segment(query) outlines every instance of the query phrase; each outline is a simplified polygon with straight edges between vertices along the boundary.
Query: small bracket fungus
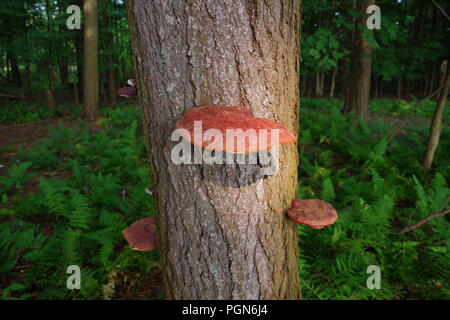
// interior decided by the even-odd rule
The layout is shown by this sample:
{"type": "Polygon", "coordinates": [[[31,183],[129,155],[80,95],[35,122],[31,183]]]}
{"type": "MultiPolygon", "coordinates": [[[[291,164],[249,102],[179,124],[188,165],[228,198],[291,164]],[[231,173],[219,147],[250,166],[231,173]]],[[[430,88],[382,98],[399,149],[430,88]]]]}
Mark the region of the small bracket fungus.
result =
{"type": "Polygon", "coordinates": [[[118,95],[124,97],[128,98],[134,95],[137,95],[137,89],[136,84],[134,79],[129,79],[127,82],[128,87],[119,88],[118,91],[118,95]]]}
{"type": "Polygon", "coordinates": [[[139,220],[135,222],[125,229],[121,231],[129,244],[131,249],[142,251],[150,251],[156,249],[158,245],[157,240],[156,227],[156,223],[154,218],[150,217],[139,220]]]}
{"type": "Polygon", "coordinates": [[[280,123],[262,118],[256,118],[251,110],[237,106],[221,106],[206,105],[195,107],[191,109],[178,120],[175,125],[175,132],[182,136],[185,140],[199,147],[217,151],[225,151],[231,153],[251,153],[258,152],[269,149],[276,144],[285,144],[295,141],[296,137],[288,131],[286,127],[280,123]],[[196,128],[196,122],[200,124],[196,128]]]}
{"type": "Polygon", "coordinates": [[[297,224],[304,224],[309,226],[315,229],[320,229],[326,226],[334,224],[338,217],[335,209],[328,203],[322,200],[316,199],[305,199],[307,200],[294,199],[291,204],[291,208],[286,211],[288,215],[290,220],[294,221],[297,224]]]}

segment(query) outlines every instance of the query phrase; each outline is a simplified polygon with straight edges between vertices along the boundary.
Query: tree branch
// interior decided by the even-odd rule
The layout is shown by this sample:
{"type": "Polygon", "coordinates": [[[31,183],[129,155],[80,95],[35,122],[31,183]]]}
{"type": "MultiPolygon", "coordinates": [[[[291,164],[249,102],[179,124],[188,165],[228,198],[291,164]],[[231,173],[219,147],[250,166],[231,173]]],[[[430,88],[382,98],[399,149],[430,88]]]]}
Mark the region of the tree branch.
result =
{"type": "Polygon", "coordinates": [[[404,234],[417,228],[434,218],[436,218],[444,215],[448,213],[450,213],[450,209],[443,211],[442,211],[446,206],[450,199],[450,195],[446,200],[442,207],[435,213],[421,220],[417,223],[411,226],[408,226],[398,233],[400,234],[404,234]]]}
{"type": "Polygon", "coordinates": [[[0,92],[0,98],[8,98],[12,99],[23,100],[25,98],[23,94],[19,94],[17,95],[13,94],[3,93],[0,92]]]}
{"type": "Polygon", "coordinates": [[[439,11],[441,11],[442,14],[446,17],[449,22],[450,22],[450,18],[439,4],[434,0],[432,0],[432,3],[437,7],[439,11]]]}

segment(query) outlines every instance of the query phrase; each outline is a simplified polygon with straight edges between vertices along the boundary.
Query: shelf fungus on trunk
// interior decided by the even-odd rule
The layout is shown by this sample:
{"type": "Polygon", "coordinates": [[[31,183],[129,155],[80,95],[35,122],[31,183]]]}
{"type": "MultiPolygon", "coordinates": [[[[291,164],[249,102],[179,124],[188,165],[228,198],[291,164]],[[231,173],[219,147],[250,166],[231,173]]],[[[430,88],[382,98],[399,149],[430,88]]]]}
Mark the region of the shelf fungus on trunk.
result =
{"type": "Polygon", "coordinates": [[[132,224],[128,227],[121,231],[129,244],[131,249],[142,251],[150,251],[156,249],[158,245],[157,238],[156,227],[156,223],[154,217],[149,217],[137,221],[132,224]]]}
{"type": "Polygon", "coordinates": [[[134,79],[129,79],[127,82],[128,87],[123,87],[118,89],[118,95],[124,97],[128,98],[134,95],[137,95],[137,89],[136,84],[134,79]]]}
{"type": "Polygon", "coordinates": [[[278,153],[273,147],[295,141],[296,137],[281,123],[261,118],[256,118],[251,110],[240,106],[221,106],[205,105],[193,107],[176,122],[172,138],[172,141],[178,141],[180,136],[186,143],[172,148],[172,159],[177,158],[176,163],[188,165],[193,163],[200,166],[201,178],[229,187],[239,187],[251,184],[258,180],[274,174],[278,167],[278,153]],[[183,157],[179,157],[179,152],[183,150],[183,157]]]}
{"type": "Polygon", "coordinates": [[[291,204],[291,208],[287,210],[288,218],[297,224],[304,224],[309,226],[315,229],[320,229],[326,226],[331,225],[335,223],[338,217],[336,210],[328,203],[322,200],[316,199],[308,199],[304,200],[298,199],[294,199],[291,204]]]}

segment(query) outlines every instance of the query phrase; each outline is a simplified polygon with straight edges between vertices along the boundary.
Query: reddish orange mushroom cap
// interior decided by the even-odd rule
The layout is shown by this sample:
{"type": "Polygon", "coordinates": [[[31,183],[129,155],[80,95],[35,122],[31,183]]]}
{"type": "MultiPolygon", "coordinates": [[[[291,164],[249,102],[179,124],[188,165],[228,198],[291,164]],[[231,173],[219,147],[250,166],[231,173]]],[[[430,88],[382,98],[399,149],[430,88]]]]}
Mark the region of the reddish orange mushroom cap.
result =
{"type": "Polygon", "coordinates": [[[137,95],[137,91],[136,87],[123,87],[118,89],[118,95],[125,97],[130,97],[134,95],[137,95]]]}
{"type": "MultiPolygon", "coordinates": [[[[178,120],[175,125],[175,132],[179,133],[185,140],[199,147],[206,148],[217,151],[225,151],[233,153],[250,153],[262,151],[270,148],[276,144],[284,144],[292,142],[297,139],[285,126],[280,123],[262,118],[256,118],[251,110],[237,106],[221,106],[205,105],[195,107],[191,109],[178,120]],[[203,134],[210,129],[215,129],[220,131],[223,137],[222,147],[209,147],[215,139],[204,139],[203,134]],[[227,129],[236,130],[242,130],[240,135],[237,136],[237,143],[232,142],[232,146],[231,151],[227,146],[227,129]],[[196,121],[201,121],[202,127],[202,141],[197,141],[194,137],[194,125],[196,121]],[[257,141],[251,141],[247,138],[242,139],[242,133],[248,132],[252,129],[255,130],[257,141]],[[278,141],[272,138],[271,130],[278,129],[278,141]],[[266,129],[266,136],[261,136],[262,129],[266,129]]],[[[235,140],[233,136],[228,138],[235,140]]]]}
{"type": "Polygon", "coordinates": [[[150,251],[156,249],[158,245],[157,239],[156,228],[156,223],[154,218],[150,217],[139,220],[135,222],[125,229],[121,231],[129,244],[131,249],[142,251],[150,251]]]}
{"type": "Polygon", "coordinates": [[[334,224],[338,218],[336,210],[328,203],[322,200],[318,199],[307,199],[305,200],[295,199],[292,201],[291,208],[286,212],[291,220],[298,224],[304,224],[309,226],[315,229],[320,229],[326,226],[334,224]]]}

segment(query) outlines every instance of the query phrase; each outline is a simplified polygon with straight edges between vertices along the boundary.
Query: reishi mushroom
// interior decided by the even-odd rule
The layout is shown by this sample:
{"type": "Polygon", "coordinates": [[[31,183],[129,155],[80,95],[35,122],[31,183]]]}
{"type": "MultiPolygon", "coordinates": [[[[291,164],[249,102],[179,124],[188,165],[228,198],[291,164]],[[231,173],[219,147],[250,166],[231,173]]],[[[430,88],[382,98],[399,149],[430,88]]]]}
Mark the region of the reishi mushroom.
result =
{"type": "Polygon", "coordinates": [[[128,98],[134,95],[137,95],[137,91],[136,84],[134,79],[129,79],[127,82],[128,87],[123,87],[118,89],[118,95],[123,97],[127,97],[128,98]]]}
{"type": "Polygon", "coordinates": [[[336,210],[328,203],[322,200],[318,199],[308,199],[304,200],[298,199],[294,199],[291,204],[291,208],[287,210],[288,217],[297,224],[304,224],[309,226],[315,229],[320,229],[326,226],[334,224],[338,218],[336,210]]]}
{"type": "Polygon", "coordinates": [[[156,223],[154,217],[149,217],[137,221],[132,224],[128,227],[121,231],[129,244],[131,249],[142,251],[150,251],[156,249],[158,245],[157,239],[156,228],[156,223]]]}
{"type": "Polygon", "coordinates": [[[269,149],[276,144],[284,144],[292,142],[297,139],[285,126],[280,123],[262,118],[255,117],[252,111],[243,107],[237,106],[222,106],[204,105],[193,107],[178,120],[175,125],[175,132],[179,134],[185,140],[196,146],[216,151],[224,151],[232,153],[250,153],[262,151],[269,149]],[[204,133],[210,129],[219,130],[222,135],[223,140],[220,147],[215,146],[211,147],[212,137],[204,139],[204,133]],[[227,135],[227,129],[238,130],[241,134],[249,131],[246,130],[255,130],[257,139],[242,139],[238,136],[237,143],[234,143],[235,135],[227,135]],[[196,121],[201,121],[202,138],[201,141],[196,140],[194,127],[196,121]],[[278,139],[272,139],[272,130],[278,130],[278,139]],[[261,132],[266,132],[266,139],[264,140],[261,132]],[[229,143],[227,145],[227,139],[234,139],[229,143]]]}

